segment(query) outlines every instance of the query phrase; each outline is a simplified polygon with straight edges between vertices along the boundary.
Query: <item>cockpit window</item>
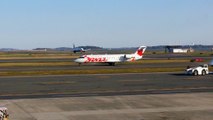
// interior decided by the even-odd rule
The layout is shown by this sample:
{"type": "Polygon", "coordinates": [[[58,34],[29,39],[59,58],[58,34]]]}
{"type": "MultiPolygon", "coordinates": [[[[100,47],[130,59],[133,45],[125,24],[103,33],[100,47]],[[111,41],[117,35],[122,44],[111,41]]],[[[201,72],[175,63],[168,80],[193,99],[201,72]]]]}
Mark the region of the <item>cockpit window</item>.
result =
{"type": "Polygon", "coordinates": [[[84,58],[84,56],[80,56],[82,57],[78,57],[80,58],[84,58]]]}

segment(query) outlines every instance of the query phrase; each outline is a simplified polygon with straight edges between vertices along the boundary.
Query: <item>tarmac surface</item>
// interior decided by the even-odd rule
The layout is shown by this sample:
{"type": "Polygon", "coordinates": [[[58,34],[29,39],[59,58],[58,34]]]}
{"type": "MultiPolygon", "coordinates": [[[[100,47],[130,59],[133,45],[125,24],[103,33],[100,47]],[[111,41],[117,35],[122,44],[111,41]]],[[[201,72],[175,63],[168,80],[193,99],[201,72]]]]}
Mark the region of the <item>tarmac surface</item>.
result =
{"type": "MultiPolygon", "coordinates": [[[[205,76],[194,76],[186,75],[182,72],[177,73],[171,72],[169,73],[141,73],[107,74],[73,75],[59,75],[37,76],[18,76],[0,77],[0,106],[6,106],[9,110],[11,120],[209,120],[213,119],[213,73],[205,76]]],[[[93,65],[85,65],[79,67],[78,65],[59,66],[11,67],[1,67],[0,72],[15,71],[25,71],[54,70],[87,69],[125,69],[149,67],[155,69],[155,67],[161,67],[162,69],[165,67],[183,67],[183,71],[188,64],[193,65],[198,63],[185,62],[187,63],[176,63],[149,64],[118,64],[117,66],[93,65]]],[[[9,60],[0,60],[0,62],[15,63],[59,62],[68,62],[73,60],[67,59],[24,59],[16,60],[13,59],[9,60]]],[[[159,59],[167,59],[168,56],[159,57],[159,56],[149,56],[149,59],[156,59],[155,57],[159,59]]],[[[191,56],[173,56],[179,59],[186,58],[191,59],[191,56]]]]}
{"type": "Polygon", "coordinates": [[[180,93],[203,92],[213,92],[213,73],[205,76],[194,76],[186,75],[183,73],[138,73],[132,74],[134,73],[127,74],[99,74],[77,75],[60,75],[38,76],[28,76],[0,77],[0,99],[37,98],[59,97],[63,97],[94,96],[102,96],[125,95],[158,94],[180,93]]]}
{"type": "Polygon", "coordinates": [[[115,96],[104,96],[82,97],[75,97],[55,98],[27,99],[1,100],[1,104],[4,104],[9,110],[9,119],[12,120],[213,120],[213,93],[185,93],[183,94],[166,94],[144,95],[137,95],[115,96]]]}
{"type": "Polygon", "coordinates": [[[2,67],[0,68],[0,72],[23,71],[38,71],[40,70],[45,71],[52,70],[50,71],[59,70],[88,70],[97,69],[95,70],[102,69],[117,69],[140,68],[165,68],[174,67],[178,67],[187,68],[185,67],[189,65],[191,66],[195,66],[194,63],[179,63],[177,64],[173,63],[151,64],[127,64],[119,63],[115,65],[117,66],[110,66],[106,63],[93,64],[89,63],[90,64],[84,64],[80,66],[77,64],[73,65],[69,65],[51,66],[30,66],[12,67],[2,67]]]}

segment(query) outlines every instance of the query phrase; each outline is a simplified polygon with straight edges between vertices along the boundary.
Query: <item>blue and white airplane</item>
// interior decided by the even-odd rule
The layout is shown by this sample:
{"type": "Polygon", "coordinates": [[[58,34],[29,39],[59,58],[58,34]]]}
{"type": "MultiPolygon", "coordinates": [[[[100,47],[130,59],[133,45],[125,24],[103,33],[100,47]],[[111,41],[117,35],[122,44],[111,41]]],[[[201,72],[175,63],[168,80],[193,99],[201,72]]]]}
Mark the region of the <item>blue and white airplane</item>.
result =
{"type": "Polygon", "coordinates": [[[73,52],[75,53],[79,52],[83,53],[81,52],[86,52],[88,50],[83,49],[85,48],[79,47],[75,47],[75,44],[73,44],[73,52]]]}

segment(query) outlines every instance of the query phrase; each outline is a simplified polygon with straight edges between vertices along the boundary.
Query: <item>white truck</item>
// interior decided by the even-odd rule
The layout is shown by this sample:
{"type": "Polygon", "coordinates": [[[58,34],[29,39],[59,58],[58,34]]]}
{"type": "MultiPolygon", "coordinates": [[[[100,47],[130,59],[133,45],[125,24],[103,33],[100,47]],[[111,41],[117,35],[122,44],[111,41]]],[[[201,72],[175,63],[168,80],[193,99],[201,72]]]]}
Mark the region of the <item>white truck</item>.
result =
{"type": "Polygon", "coordinates": [[[8,109],[5,107],[0,107],[0,120],[8,120],[9,114],[8,113],[8,109]]]}
{"type": "Polygon", "coordinates": [[[209,72],[208,65],[206,64],[202,65],[201,65],[197,67],[187,67],[186,72],[186,74],[197,76],[198,75],[204,75],[209,74],[209,72]]]}

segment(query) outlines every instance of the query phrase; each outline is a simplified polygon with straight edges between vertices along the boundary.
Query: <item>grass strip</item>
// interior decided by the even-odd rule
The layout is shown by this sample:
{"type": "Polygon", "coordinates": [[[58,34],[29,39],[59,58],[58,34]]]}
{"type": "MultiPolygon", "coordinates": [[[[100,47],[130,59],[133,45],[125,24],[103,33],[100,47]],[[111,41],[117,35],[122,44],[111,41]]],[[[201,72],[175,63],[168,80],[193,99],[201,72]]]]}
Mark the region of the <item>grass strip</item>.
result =
{"type": "Polygon", "coordinates": [[[74,64],[78,65],[76,63],[70,62],[46,62],[48,63],[40,62],[36,62],[34,63],[0,63],[0,67],[29,67],[44,66],[59,66],[72,65],[76,65],[74,64]]]}
{"type": "Polygon", "coordinates": [[[186,59],[169,59],[171,60],[165,59],[160,59],[156,60],[155,58],[155,60],[145,59],[147,60],[143,59],[142,60],[131,62],[126,62],[126,64],[132,64],[132,63],[136,64],[140,64],[153,63],[179,63],[190,62],[190,60],[186,59]]]}
{"type": "Polygon", "coordinates": [[[78,58],[78,56],[31,56],[27,57],[23,56],[25,57],[14,56],[10,57],[4,56],[0,56],[0,60],[7,60],[22,59],[61,59],[65,58],[63,59],[70,58],[70,59],[73,58],[78,58]]]}
{"type": "MultiPolygon", "coordinates": [[[[65,66],[74,65],[78,65],[78,64],[72,61],[68,62],[38,62],[22,63],[23,62],[19,63],[0,63],[0,67],[29,67],[44,66],[63,66],[67,65],[65,66]]],[[[167,63],[180,63],[189,62],[189,60],[138,60],[140,61],[129,62],[125,62],[121,64],[152,64],[167,63]]]]}
{"type": "Polygon", "coordinates": [[[88,70],[59,70],[37,71],[12,71],[4,72],[0,72],[0,76],[27,76],[44,75],[58,75],[75,74],[107,74],[124,73],[142,73],[159,72],[173,72],[182,71],[185,69],[181,68],[135,68],[133,69],[100,69],[96,70],[92,69],[88,70]]]}

